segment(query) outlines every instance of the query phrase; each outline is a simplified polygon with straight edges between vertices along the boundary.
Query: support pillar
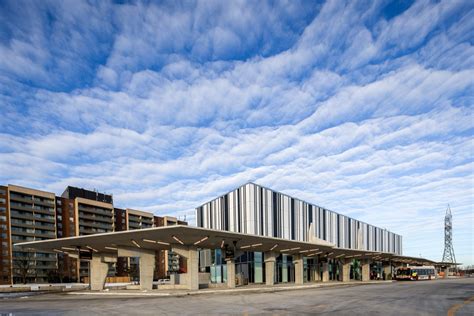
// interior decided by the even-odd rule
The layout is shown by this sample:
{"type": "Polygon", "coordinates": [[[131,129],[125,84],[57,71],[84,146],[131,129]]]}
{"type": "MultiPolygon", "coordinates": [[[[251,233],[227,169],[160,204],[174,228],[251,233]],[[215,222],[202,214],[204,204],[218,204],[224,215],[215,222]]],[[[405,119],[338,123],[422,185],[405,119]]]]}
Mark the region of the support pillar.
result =
{"type": "Polygon", "coordinates": [[[318,260],[318,264],[317,264],[315,269],[313,271],[313,276],[312,280],[316,282],[321,280],[320,277],[320,269],[319,262],[318,260]]]}
{"type": "Polygon", "coordinates": [[[383,267],[383,271],[385,275],[385,279],[383,280],[392,280],[392,267],[390,263],[388,265],[384,265],[383,267]]]}
{"type": "Polygon", "coordinates": [[[341,281],[344,282],[349,282],[350,280],[350,272],[351,260],[347,259],[343,259],[345,260],[342,260],[342,276],[341,281]]]}
{"type": "Polygon", "coordinates": [[[93,253],[92,260],[90,260],[89,276],[90,290],[94,291],[104,290],[105,281],[107,276],[109,266],[108,263],[102,261],[102,257],[99,255],[94,255],[93,253]]]}
{"type": "Polygon", "coordinates": [[[304,283],[304,260],[302,255],[294,255],[293,260],[294,260],[295,274],[295,284],[300,284],[300,285],[304,283]]]}
{"type": "Polygon", "coordinates": [[[370,260],[368,259],[364,259],[366,260],[361,260],[362,268],[362,281],[370,281],[370,260]]]}
{"type": "Polygon", "coordinates": [[[328,282],[329,280],[329,263],[327,262],[323,262],[322,265],[322,282],[328,282]]]}
{"type": "Polygon", "coordinates": [[[153,288],[153,277],[155,266],[155,254],[153,251],[153,254],[143,253],[139,258],[139,267],[140,289],[143,290],[152,290],[153,288]]]}
{"type": "Polygon", "coordinates": [[[232,259],[228,259],[226,260],[227,268],[227,284],[228,288],[235,288],[236,286],[236,282],[235,265],[235,261],[232,259]]]}
{"type": "Polygon", "coordinates": [[[274,285],[275,275],[275,270],[276,254],[273,252],[265,252],[264,254],[265,268],[265,280],[267,287],[268,285],[270,286],[274,285]]]}
{"type": "Polygon", "coordinates": [[[180,276],[180,283],[182,279],[186,284],[186,285],[189,290],[199,290],[199,257],[198,253],[197,248],[193,247],[179,246],[173,246],[172,251],[176,253],[181,256],[185,257],[187,260],[187,273],[183,275],[182,273],[180,276]]]}

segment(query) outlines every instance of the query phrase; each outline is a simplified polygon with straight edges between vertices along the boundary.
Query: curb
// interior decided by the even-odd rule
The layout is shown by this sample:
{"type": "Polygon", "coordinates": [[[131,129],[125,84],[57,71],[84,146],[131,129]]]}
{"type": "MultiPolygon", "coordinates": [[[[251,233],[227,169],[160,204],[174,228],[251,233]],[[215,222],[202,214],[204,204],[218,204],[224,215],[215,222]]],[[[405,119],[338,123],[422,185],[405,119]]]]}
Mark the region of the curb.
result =
{"type": "Polygon", "coordinates": [[[246,288],[211,290],[188,291],[175,293],[176,292],[150,292],[146,291],[140,292],[112,292],[108,291],[92,292],[89,291],[85,292],[69,292],[68,295],[88,295],[95,296],[93,295],[106,296],[131,296],[154,297],[180,297],[193,295],[220,294],[229,294],[236,293],[234,294],[249,293],[269,293],[287,291],[320,288],[326,288],[346,286],[356,286],[392,283],[394,281],[375,281],[371,282],[354,282],[327,284],[318,284],[293,286],[266,288],[267,287],[259,288],[246,288]]]}

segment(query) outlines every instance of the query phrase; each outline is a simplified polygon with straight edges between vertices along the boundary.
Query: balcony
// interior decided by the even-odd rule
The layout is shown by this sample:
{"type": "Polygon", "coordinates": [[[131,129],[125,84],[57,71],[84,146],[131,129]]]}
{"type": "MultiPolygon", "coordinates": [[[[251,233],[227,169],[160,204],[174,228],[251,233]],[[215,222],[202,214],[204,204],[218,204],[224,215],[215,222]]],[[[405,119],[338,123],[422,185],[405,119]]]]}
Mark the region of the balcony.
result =
{"type": "MultiPolygon", "coordinates": [[[[82,235],[89,235],[103,233],[103,232],[94,231],[94,230],[86,228],[82,228],[84,229],[79,229],[79,234],[82,235]]],[[[112,231],[111,227],[109,230],[105,230],[105,232],[112,232],[112,231]]]]}
{"type": "Polygon", "coordinates": [[[108,230],[112,230],[113,228],[111,224],[105,224],[97,222],[91,222],[93,223],[85,222],[80,220],[79,223],[80,226],[97,228],[100,228],[108,230]]]}
{"type": "Polygon", "coordinates": [[[44,214],[51,215],[55,216],[56,214],[53,208],[49,210],[41,209],[34,208],[34,212],[40,214],[44,214]]]}
{"type": "MultiPolygon", "coordinates": [[[[45,238],[52,239],[56,238],[56,235],[54,231],[53,231],[49,233],[40,233],[33,229],[30,229],[30,231],[25,231],[15,230],[13,227],[11,231],[12,238],[13,240],[13,236],[17,236],[36,237],[40,237],[45,238]]],[[[20,240],[16,242],[23,242],[20,240]]]]}
{"type": "Polygon", "coordinates": [[[35,225],[35,227],[40,229],[45,230],[55,231],[56,229],[57,228],[53,225],[49,226],[51,225],[44,225],[40,223],[42,222],[36,222],[35,225]]]}
{"type": "Polygon", "coordinates": [[[33,229],[35,228],[35,224],[33,223],[26,223],[16,222],[15,219],[12,219],[11,222],[11,227],[19,227],[33,229]]]}
{"type": "Polygon", "coordinates": [[[30,204],[32,204],[33,201],[31,197],[25,197],[12,193],[10,195],[10,200],[13,201],[22,202],[30,204]]]}
{"type": "Polygon", "coordinates": [[[24,222],[16,218],[12,218],[11,221],[11,227],[19,227],[33,229],[40,229],[44,230],[55,231],[55,225],[44,225],[40,222],[38,222],[34,223],[32,219],[28,220],[28,222],[24,222]]]}
{"type": "Polygon", "coordinates": [[[46,269],[44,270],[56,269],[57,267],[56,263],[52,263],[51,265],[36,265],[36,269],[46,269]]]}
{"type": "Polygon", "coordinates": [[[15,230],[15,226],[14,228],[13,226],[11,230],[12,240],[14,236],[19,236],[34,237],[36,236],[34,232],[34,230],[29,231],[15,230]]]}
{"type": "Polygon", "coordinates": [[[112,224],[112,217],[109,217],[97,216],[94,214],[86,213],[79,214],[79,216],[80,219],[85,219],[102,222],[112,224]]]}
{"type": "Polygon", "coordinates": [[[56,234],[55,231],[50,231],[52,232],[45,233],[41,233],[35,232],[35,237],[40,237],[54,239],[56,238],[56,234]]]}
{"type": "Polygon", "coordinates": [[[32,212],[34,211],[33,206],[26,206],[18,204],[11,203],[10,205],[10,209],[12,210],[16,210],[32,212]]]}
{"type": "Polygon", "coordinates": [[[56,257],[49,258],[43,257],[39,257],[34,258],[37,260],[44,261],[55,262],[57,260],[56,257]]]}
{"type": "Polygon", "coordinates": [[[103,215],[109,217],[113,218],[113,214],[112,210],[107,210],[98,208],[94,208],[86,207],[79,205],[79,212],[83,212],[86,213],[103,215]]]}
{"type": "Polygon", "coordinates": [[[55,222],[55,218],[54,216],[50,217],[43,217],[39,214],[35,214],[34,217],[35,221],[39,221],[51,223],[55,223],[56,221],[55,222]]]}
{"type": "Polygon", "coordinates": [[[34,241],[34,237],[26,236],[27,237],[20,235],[14,235],[12,232],[12,239],[11,237],[12,243],[13,244],[15,244],[25,242],[34,241]],[[19,238],[21,237],[26,237],[24,238],[19,238]]]}
{"type": "Polygon", "coordinates": [[[54,200],[46,200],[42,201],[35,199],[33,201],[35,205],[39,205],[49,207],[53,207],[53,209],[55,204],[54,200]]]}
{"type": "Polygon", "coordinates": [[[129,222],[129,227],[132,228],[141,228],[140,223],[134,222],[129,222]]]}

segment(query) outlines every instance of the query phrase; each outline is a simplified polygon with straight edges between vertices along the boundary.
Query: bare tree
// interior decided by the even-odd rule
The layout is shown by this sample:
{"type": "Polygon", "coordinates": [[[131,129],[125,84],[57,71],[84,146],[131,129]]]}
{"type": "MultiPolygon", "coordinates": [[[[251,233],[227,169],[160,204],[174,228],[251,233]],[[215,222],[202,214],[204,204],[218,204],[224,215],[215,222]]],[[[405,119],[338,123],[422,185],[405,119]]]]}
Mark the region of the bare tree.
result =
{"type": "Polygon", "coordinates": [[[13,272],[15,276],[20,278],[23,284],[26,284],[29,277],[36,278],[37,271],[35,268],[35,263],[34,252],[21,252],[21,256],[13,257],[13,272]]]}

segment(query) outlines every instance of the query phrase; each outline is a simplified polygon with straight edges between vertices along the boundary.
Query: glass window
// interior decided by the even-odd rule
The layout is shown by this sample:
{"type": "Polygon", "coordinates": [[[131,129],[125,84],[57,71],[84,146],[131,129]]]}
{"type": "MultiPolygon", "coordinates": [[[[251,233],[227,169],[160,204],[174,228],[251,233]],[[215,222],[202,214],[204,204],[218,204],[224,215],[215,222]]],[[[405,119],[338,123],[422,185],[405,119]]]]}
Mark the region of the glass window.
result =
{"type": "Polygon", "coordinates": [[[254,255],[254,263],[255,261],[254,267],[255,271],[254,278],[254,283],[263,283],[263,254],[260,252],[255,252],[254,255]]]}

